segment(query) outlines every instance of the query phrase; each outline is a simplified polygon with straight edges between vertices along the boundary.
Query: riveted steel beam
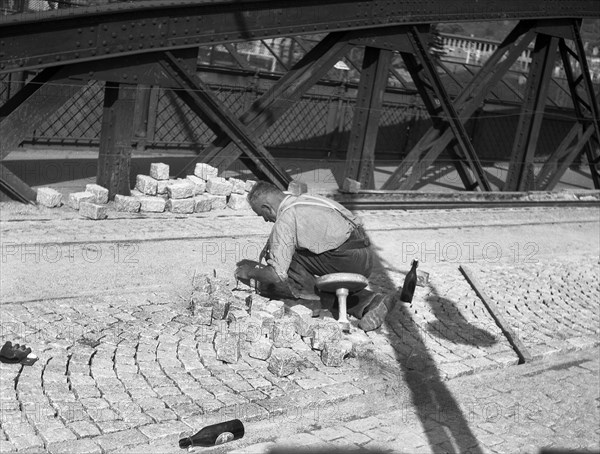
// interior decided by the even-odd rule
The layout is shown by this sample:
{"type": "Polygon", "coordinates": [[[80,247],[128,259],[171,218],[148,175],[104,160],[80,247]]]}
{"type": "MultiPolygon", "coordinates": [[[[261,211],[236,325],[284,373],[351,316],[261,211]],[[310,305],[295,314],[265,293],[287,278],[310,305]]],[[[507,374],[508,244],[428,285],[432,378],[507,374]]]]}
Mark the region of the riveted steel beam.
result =
{"type": "Polygon", "coordinates": [[[569,0],[541,2],[537,0],[467,0],[459,2],[432,0],[426,2],[375,0],[367,2],[352,0],[306,0],[302,1],[258,0],[223,0],[219,1],[136,1],[0,17],[0,72],[34,69],[82,61],[160,51],[279,36],[325,33],[335,31],[440,22],[549,18],[598,17],[597,0],[569,0]]]}
{"type": "Polygon", "coordinates": [[[250,168],[257,177],[268,180],[282,189],[287,189],[288,184],[292,180],[285,170],[279,166],[273,157],[256,139],[249,129],[234,116],[231,112],[227,110],[212,92],[209,87],[205,86],[195,74],[191,74],[181,65],[172,53],[165,52],[161,64],[167,74],[179,84],[180,88],[174,90],[185,103],[210,126],[217,135],[226,134],[232,140],[248,159],[250,168]]]}
{"type": "MultiPolygon", "coordinates": [[[[497,82],[501,79],[534,38],[534,33],[531,29],[536,25],[534,21],[521,21],[508,35],[486,62],[481,69],[462,90],[455,100],[454,105],[459,119],[463,124],[473,115],[483,102],[486,96],[497,82]]],[[[448,146],[455,137],[451,129],[440,131],[433,126],[422,137],[419,141],[407,154],[397,168],[383,185],[381,189],[411,189],[438,157],[448,146]]]]}
{"type": "Polygon", "coordinates": [[[350,138],[347,154],[344,178],[350,178],[360,182],[364,189],[374,189],[374,159],[378,128],[382,111],[383,97],[387,83],[389,66],[391,61],[392,51],[366,46],[363,60],[350,138]]]}
{"type": "Polygon", "coordinates": [[[507,177],[503,190],[508,191],[522,191],[533,189],[535,183],[531,180],[533,173],[533,159],[537,145],[547,97],[547,92],[557,54],[558,44],[558,38],[546,34],[538,33],[532,55],[532,62],[530,68],[524,103],[522,107],[509,165],[507,177]]]}
{"type": "MultiPolygon", "coordinates": [[[[161,51],[142,54],[107,58],[101,61],[90,61],[77,63],[69,65],[63,69],[63,73],[71,79],[107,81],[124,84],[135,84],[159,86],[163,88],[177,88],[178,86],[172,79],[165,74],[158,62],[162,55],[161,51]]],[[[197,63],[198,48],[173,50],[173,54],[178,58],[181,65],[191,72],[195,71],[197,63]]]]}

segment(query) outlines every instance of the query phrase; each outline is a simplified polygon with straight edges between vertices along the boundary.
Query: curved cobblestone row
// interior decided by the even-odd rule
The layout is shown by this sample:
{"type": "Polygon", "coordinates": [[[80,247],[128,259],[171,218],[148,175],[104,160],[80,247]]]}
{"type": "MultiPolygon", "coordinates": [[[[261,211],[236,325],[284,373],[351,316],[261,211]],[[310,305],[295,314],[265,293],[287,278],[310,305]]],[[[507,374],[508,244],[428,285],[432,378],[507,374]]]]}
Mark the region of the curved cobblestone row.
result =
{"type": "Polygon", "coordinates": [[[359,361],[355,358],[348,359],[338,371],[324,366],[319,356],[301,341],[294,349],[300,361],[300,370],[288,378],[279,378],[268,372],[266,362],[245,356],[236,364],[226,364],[216,359],[212,339],[222,326],[199,326],[188,313],[183,302],[167,294],[130,294],[118,296],[108,296],[8,305],[3,308],[15,316],[10,330],[3,330],[1,341],[27,343],[40,358],[32,367],[1,364],[2,382],[12,384],[2,390],[2,436],[15,450],[42,449],[60,452],[82,452],[120,448],[128,444],[187,433],[212,421],[236,415],[249,421],[316,405],[322,402],[333,402],[366,392],[366,387],[372,383],[359,373],[359,361]]]}

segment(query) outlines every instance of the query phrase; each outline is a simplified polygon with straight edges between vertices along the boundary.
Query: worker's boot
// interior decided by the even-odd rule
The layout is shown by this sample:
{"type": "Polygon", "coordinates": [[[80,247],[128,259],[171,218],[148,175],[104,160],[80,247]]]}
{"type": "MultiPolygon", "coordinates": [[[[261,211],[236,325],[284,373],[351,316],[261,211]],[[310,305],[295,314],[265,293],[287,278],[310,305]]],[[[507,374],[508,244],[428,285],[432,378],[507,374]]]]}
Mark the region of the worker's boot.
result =
{"type": "Polygon", "coordinates": [[[366,331],[372,331],[380,327],[385,320],[385,318],[394,305],[394,294],[375,293],[370,299],[370,301],[365,305],[358,323],[359,327],[366,331]]]}

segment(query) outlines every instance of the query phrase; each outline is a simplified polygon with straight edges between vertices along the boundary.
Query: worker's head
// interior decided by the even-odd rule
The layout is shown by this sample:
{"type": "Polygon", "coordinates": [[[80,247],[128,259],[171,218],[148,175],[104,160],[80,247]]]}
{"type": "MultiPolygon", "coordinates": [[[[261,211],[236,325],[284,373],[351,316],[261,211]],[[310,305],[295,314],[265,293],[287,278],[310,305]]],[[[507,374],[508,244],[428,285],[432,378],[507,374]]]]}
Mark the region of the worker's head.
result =
{"type": "Polygon", "coordinates": [[[247,199],[253,211],[267,222],[275,222],[279,206],[285,195],[281,190],[272,184],[264,181],[260,181],[256,183],[248,194],[247,199]]]}

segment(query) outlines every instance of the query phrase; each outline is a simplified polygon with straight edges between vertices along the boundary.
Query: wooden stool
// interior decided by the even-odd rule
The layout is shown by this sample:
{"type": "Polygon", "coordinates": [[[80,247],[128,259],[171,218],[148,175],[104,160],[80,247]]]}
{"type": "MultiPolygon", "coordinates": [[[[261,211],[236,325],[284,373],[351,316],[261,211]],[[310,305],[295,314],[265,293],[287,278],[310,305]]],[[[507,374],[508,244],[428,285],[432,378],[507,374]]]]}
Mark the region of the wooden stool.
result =
{"type": "Polygon", "coordinates": [[[368,280],[363,275],[352,273],[332,273],[317,278],[316,283],[317,288],[324,292],[335,293],[337,297],[339,305],[339,314],[338,321],[344,331],[349,331],[350,324],[347,318],[347,314],[346,299],[349,293],[359,291],[365,288],[368,284],[368,280]]]}

